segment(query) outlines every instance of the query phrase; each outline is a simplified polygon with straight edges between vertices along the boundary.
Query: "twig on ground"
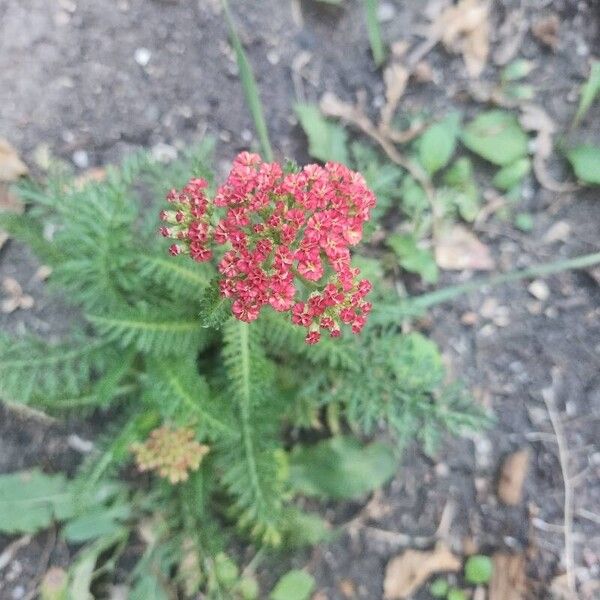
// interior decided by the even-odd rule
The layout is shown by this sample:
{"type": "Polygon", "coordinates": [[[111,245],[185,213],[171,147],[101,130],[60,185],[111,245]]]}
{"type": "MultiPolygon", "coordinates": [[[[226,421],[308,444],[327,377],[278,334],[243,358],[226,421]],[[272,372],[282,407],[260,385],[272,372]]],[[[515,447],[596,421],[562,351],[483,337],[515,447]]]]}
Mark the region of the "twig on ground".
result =
{"type": "Polygon", "coordinates": [[[327,116],[343,119],[377,142],[390,159],[410,173],[413,178],[421,184],[431,202],[432,202],[435,194],[434,188],[430,180],[420,167],[407,157],[400,153],[372,122],[361,108],[339,100],[333,93],[327,93],[321,99],[320,106],[323,113],[327,116]]]}
{"type": "Polygon", "coordinates": [[[32,536],[30,535],[24,535],[11,543],[4,549],[0,555],[0,571],[4,569],[11,561],[19,549],[27,545],[31,542],[32,536]]]}
{"type": "Polygon", "coordinates": [[[576,598],[576,587],[574,567],[573,524],[573,489],[569,475],[568,460],[568,448],[563,425],[557,410],[555,400],[555,391],[559,385],[560,371],[555,366],[552,370],[552,386],[542,390],[542,397],[546,406],[557,441],[559,458],[564,487],[564,526],[565,560],[566,577],[568,589],[573,598],[576,598]]]}

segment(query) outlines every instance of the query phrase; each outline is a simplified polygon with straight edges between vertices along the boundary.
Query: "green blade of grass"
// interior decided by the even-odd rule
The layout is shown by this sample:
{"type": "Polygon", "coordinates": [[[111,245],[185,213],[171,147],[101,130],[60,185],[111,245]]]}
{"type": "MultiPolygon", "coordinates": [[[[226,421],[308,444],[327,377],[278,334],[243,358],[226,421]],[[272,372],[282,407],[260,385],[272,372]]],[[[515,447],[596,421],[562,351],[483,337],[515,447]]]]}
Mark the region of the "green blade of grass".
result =
{"type": "Polygon", "coordinates": [[[245,99],[252,116],[259,139],[263,159],[269,162],[273,162],[273,153],[257,85],[252,69],[235,28],[227,0],[222,0],[222,4],[226,20],[229,30],[232,45],[234,49],[239,70],[240,78],[244,93],[245,99]]]}
{"type": "Polygon", "coordinates": [[[374,61],[377,67],[381,66],[385,59],[385,50],[381,35],[379,24],[377,16],[378,0],[364,0],[368,35],[374,61]]]}
{"type": "Polygon", "coordinates": [[[487,287],[491,287],[528,278],[542,277],[568,270],[587,268],[600,263],[600,252],[563,260],[541,264],[525,269],[512,271],[489,277],[478,278],[466,283],[447,287],[428,293],[413,297],[397,304],[383,304],[373,311],[373,321],[377,323],[386,324],[421,315],[427,308],[453,299],[461,295],[487,287]]]}

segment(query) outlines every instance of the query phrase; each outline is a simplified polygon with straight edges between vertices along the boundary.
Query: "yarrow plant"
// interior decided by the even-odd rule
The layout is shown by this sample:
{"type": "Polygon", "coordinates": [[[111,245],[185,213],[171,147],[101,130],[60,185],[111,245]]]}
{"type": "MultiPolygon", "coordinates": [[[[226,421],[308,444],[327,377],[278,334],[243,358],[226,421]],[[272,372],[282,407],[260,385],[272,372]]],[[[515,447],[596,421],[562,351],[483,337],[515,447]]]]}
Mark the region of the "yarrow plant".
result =
{"type": "Polygon", "coordinates": [[[211,199],[207,194],[208,182],[203,179],[191,179],[182,190],[172,190],[166,198],[174,209],[162,211],[160,217],[167,224],[160,229],[162,235],[178,240],[169,248],[172,255],[188,254],[195,261],[204,262],[212,260],[215,244],[229,247],[218,262],[220,294],[232,301],[232,313],[239,320],[249,323],[257,319],[263,307],[268,305],[278,312],[290,313],[292,322],[308,329],[305,341],[309,344],[318,343],[321,329],[328,331],[331,337],[341,336],[341,323],[350,325],[353,333],[360,333],[373,306],[365,298],[372,288],[371,282],[360,278],[360,270],[351,264],[350,247],[361,241],[363,224],[369,220],[370,211],[375,205],[375,197],[362,176],[341,164],[329,162],[323,166],[311,164],[298,171],[286,172],[279,163],[264,163],[257,154],[243,152],[237,156],[227,179],[211,199]],[[219,208],[225,210],[224,216],[218,217],[219,208]]]}

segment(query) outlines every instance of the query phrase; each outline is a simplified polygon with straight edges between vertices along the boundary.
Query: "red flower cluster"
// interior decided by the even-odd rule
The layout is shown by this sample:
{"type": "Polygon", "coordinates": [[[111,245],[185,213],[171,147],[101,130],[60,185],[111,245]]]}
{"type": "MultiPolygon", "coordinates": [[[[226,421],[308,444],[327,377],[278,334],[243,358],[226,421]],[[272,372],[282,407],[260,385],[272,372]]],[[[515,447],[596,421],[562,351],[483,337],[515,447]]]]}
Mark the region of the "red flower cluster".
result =
{"type": "Polygon", "coordinates": [[[219,261],[221,295],[232,299],[232,312],[236,318],[248,322],[255,320],[263,306],[268,305],[280,312],[291,311],[292,322],[308,329],[306,341],[311,344],[320,341],[320,329],[328,330],[333,338],[341,335],[340,322],[350,325],[354,333],[361,332],[372,304],[363,300],[372,287],[368,280],[358,280],[359,268],[352,268],[349,247],[359,243],[362,236],[362,227],[375,203],[375,196],[367,187],[363,177],[340,164],[308,165],[299,172],[284,173],[279,163],[264,163],[258,155],[245,152],[237,156],[228,178],[211,202],[205,195],[206,181],[199,179],[192,179],[180,192],[174,190],[166,197],[175,209],[161,212],[161,217],[168,225],[161,228],[162,235],[180,240],[169,248],[171,255],[188,252],[195,261],[209,261],[212,257],[211,243],[229,244],[230,248],[219,261]],[[221,206],[225,217],[212,223],[213,214],[221,206]],[[311,290],[302,300],[301,289],[311,290]],[[297,281],[303,284],[299,291],[297,281]]]}

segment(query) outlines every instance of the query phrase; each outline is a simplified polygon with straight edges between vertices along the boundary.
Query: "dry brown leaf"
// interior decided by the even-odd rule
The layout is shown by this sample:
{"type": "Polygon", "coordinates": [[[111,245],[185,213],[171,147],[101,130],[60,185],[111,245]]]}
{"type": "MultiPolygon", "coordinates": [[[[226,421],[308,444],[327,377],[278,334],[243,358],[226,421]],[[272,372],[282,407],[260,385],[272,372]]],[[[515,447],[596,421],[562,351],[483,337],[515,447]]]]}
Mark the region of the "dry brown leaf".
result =
{"type": "Polygon", "coordinates": [[[555,51],[559,42],[559,38],[560,20],[557,14],[553,13],[536,21],[532,24],[531,28],[533,36],[543,44],[555,51]]]}
{"type": "Polygon", "coordinates": [[[493,568],[492,577],[489,584],[488,593],[488,600],[521,600],[525,597],[526,587],[525,560],[524,555],[518,554],[513,555],[511,554],[497,553],[492,556],[493,568]]]}
{"type": "Polygon", "coordinates": [[[448,270],[491,270],[496,266],[488,247],[484,244],[467,228],[457,223],[449,228],[443,229],[436,235],[435,246],[435,256],[436,262],[440,268],[448,270]]]}
{"type": "Polygon", "coordinates": [[[392,63],[384,72],[384,81],[386,89],[386,102],[381,111],[381,122],[380,127],[385,129],[389,128],[399,102],[406,89],[409,77],[409,71],[401,63],[392,63]]]}
{"type": "Polygon", "coordinates": [[[2,281],[2,287],[4,292],[7,296],[0,304],[0,312],[7,314],[11,313],[18,309],[28,310],[32,308],[34,304],[34,300],[32,296],[23,293],[21,286],[16,279],[9,277],[5,277],[2,281]]]}
{"type": "Polygon", "coordinates": [[[560,241],[564,242],[568,241],[572,234],[572,229],[569,223],[565,221],[558,221],[552,225],[543,236],[543,242],[546,244],[551,244],[560,241]]]}
{"type": "Polygon", "coordinates": [[[444,10],[433,25],[433,29],[440,32],[442,41],[449,51],[462,54],[468,74],[471,78],[476,78],[481,74],[486,65],[489,53],[489,37],[490,33],[489,12],[489,3],[484,0],[461,0],[455,5],[451,5],[444,10]]]}
{"type": "Polygon", "coordinates": [[[501,469],[500,478],[498,484],[498,497],[504,504],[514,506],[519,504],[522,499],[524,482],[527,474],[529,464],[530,456],[527,449],[523,449],[509,455],[504,461],[501,469]]]}
{"type": "Polygon", "coordinates": [[[573,594],[569,588],[567,573],[562,575],[555,577],[552,581],[549,588],[551,600],[576,600],[573,594]]]}
{"type": "Polygon", "coordinates": [[[73,180],[73,184],[76,189],[81,189],[87,184],[91,182],[103,182],[106,178],[106,169],[101,167],[89,169],[77,177],[73,180]]]}
{"type": "Polygon", "coordinates": [[[11,182],[15,181],[20,177],[26,175],[28,171],[27,167],[16,152],[15,148],[4,139],[0,137],[0,182],[11,182]]]}
{"type": "Polygon", "coordinates": [[[338,587],[344,598],[353,599],[356,595],[356,587],[353,581],[349,579],[343,579],[338,583],[338,587]]]}
{"type": "Polygon", "coordinates": [[[458,572],[462,566],[459,558],[450,552],[447,547],[439,543],[433,551],[419,551],[410,549],[389,561],[386,570],[384,585],[384,599],[389,600],[402,600],[408,598],[419,589],[424,582],[433,574],[443,572],[458,572]]]}

